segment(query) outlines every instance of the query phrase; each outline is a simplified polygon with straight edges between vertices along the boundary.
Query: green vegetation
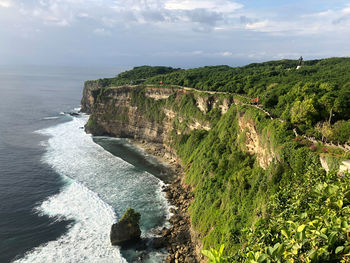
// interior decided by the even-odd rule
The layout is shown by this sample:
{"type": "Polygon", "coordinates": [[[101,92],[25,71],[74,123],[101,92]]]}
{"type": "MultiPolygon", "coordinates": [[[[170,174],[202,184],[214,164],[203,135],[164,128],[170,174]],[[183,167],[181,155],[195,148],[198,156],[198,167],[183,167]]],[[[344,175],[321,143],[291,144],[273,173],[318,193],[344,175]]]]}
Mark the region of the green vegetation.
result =
{"type": "MultiPolygon", "coordinates": [[[[350,178],[349,174],[340,177],[333,173],[326,174],[314,166],[310,166],[304,177],[287,185],[279,190],[273,197],[269,205],[270,215],[266,218],[262,218],[251,228],[245,228],[244,233],[245,247],[231,256],[228,262],[260,262],[264,263],[275,262],[349,262],[350,242],[350,178]]],[[[210,260],[210,262],[222,262],[220,261],[210,260]]]]}
{"type": "Polygon", "coordinates": [[[131,98],[131,103],[133,106],[137,106],[138,110],[144,114],[148,120],[148,121],[152,122],[161,123],[165,117],[164,111],[162,109],[163,105],[164,107],[165,101],[163,100],[158,100],[158,101],[148,97],[145,94],[145,88],[141,86],[137,86],[139,87],[135,87],[132,91],[131,98]]]}
{"type": "Polygon", "coordinates": [[[95,118],[94,117],[90,117],[86,125],[87,126],[89,130],[95,130],[99,128],[99,126],[95,118]]]}
{"type": "MultiPolygon", "coordinates": [[[[151,84],[163,87],[158,83],[163,80],[165,88],[172,85],[186,86],[200,90],[225,91],[215,95],[196,91],[175,93],[166,99],[156,100],[146,96],[145,86],[133,87],[130,101],[150,122],[162,124],[168,114],[172,115],[172,128],[165,143],[175,149],[186,170],[185,182],[194,188],[194,200],[190,208],[190,214],[193,226],[200,233],[204,248],[203,253],[213,262],[350,262],[350,174],[340,176],[335,173],[342,160],[350,158],[350,154],[341,149],[327,144],[331,142],[344,144],[350,142],[350,58],[334,58],[321,60],[306,61],[304,66],[297,70],[297,62],[290,60],[274,61],[235,68],[219,66],[185,70],[174,70],[169,73],[158,75],[151,70],[147,73],[134,72],[138,79],[147,78],[144,85],[151,84]],[[260,150],[270,162],[264,170],[261,166],[261,156],[248,154],[247,142],[252,126],[259,139],[260,150]],[[260,106],[277,118],[272,119],[261,110],[250,105],[253,97],[259,97],[260,106]],[[224,100],[239,102],[232,105],[224,115],[220,112],[224,100]],[[326,160],[331,171],[327,173],[321,168],[320,155],[326,160]],[[315,137],[317,141],[294,135],[294,130],[299,134],[315,137]],[[240,128],[239,121],[249,125],[240,128]],[[210,125],[210,130],[204,130],[204,125],[210,125]],[[196,124],[203,129],[192,129],[196,124]]],[[[113,101],[108,104],[110,88],[106,87],[96,91],[96,99],[110,105],[112,114],[101,117],[107,119],[118,113],[121,119],[124,111],[113,112],[113,101]]],[[[88,126],[95,127],[94,119],[90,118],[88,126]]],[[[107,85],[114,85],[111,80],[107,85]]]]}
{"type": "MultiPolygon", "coordinates": [[[[204,254],[213,262],[339,262],[350,251],[350,241],[347,236],[350,229],[339,225],[347,226],[350,204],[346,197],[350,191],[350,178],[336,176],[334,171],[328,174],[320,167],[319,152],[295,139],[290,124],[272,120],[259,110],[245,106],[232,106],[226,114],[221,117],[210,131],[196,130],[180,135],[174,134],[173,145],[177,150],[186,168],[186,182],[195,187],[195,198],[190,211],[193,226],[201,233],[204,247],[204,254]],[[237,124],[237,116],[243,114],[246,122],[253,121],[262,141],[279,160],[274,162],[265,170],[260,167],[255,157],[241,150],[240,140],[242,133],[237,124]],[[216,251],[211,248],[225,245],[225,251],[216,251]],[[288,239],[284,233],[288,233],[288,239]]],[[[338,154],[346,156],[341,150],[338,154]]]]}
{"type": "MultiPolygon", "coordinates": [[[[195,187],[195,198],[190,210],[193,225],[202,235],[204,248],[219,247],[221,243],[225,245],[224,258],[212,249],[204,253],[213,262],[339,262],[346,259],[350,249],[349,228],[350,220],[350,175],[338,177],[334,171],[328,174],[320,167],[319,155],[309,147],[292,140],[292,135],[286,124],[264,118],[261,113],[247,108],[246,115],[260,124],[255,126],[263,137],[268,134],[273,150],[279,155],[280,161],[271,165],[265,170],[259,167],[254,157],[240,150],[237,136],[239,132],[235,119],[238,115],[234,106],[222,117],[210,132],[194,131],[178,140],[178,151],[187,168],[186,181],[195,187]]],[[[245,109],[239,109],[241,113],[245,109]]]]}
{"type": "MultiPolygon", "coordinates": [[[[242,94],[251,98],[259,97],[259,103],[274,116],[292,123],[299,133],[315,137],[325,142],[348,143],[350,139],[349,123],[350,113],[350,73],[348,69],[350,65],[350,58],[331,58],[327,59],[306,61],[300,69],[296,69],[297,60],[289,60],[271,61],[263,63],[254,63],[243,67],[213,66],[184,70],[167,67],[156,67],[146,66],[136,67],[131,70],[121,73],[114,78],[100,79],[94,83],[101,87],[118,86],[128,84],[138,84],[142,83],[155,85],[161,87],[167,87],[176,85],[189,87],[200,90],[226,92],[234,94],[242,94]]],[[[249,99],[240,98],[243,102],[249,102],[249,99]]]]}
{"type": "Polygon", "coordinates": [[[129,110],[127,107],[122,107],[118,112],[110,113],[104,113],[99,116],[102,121],[118,120],[124,123],[128,123],[129,121],[128,109],[129,110]]]}
{"type": "Polygon", "coordinates": [[[216,250],[212,248],[209,250],[203,250],[201,251],[203,255],[204,255],[211,261],[209,262],[216,263],[224,263],[228,262],[228,258],[224,257],[223,256],[224,245],[221,245],[221,246],[219,250],[220,251],[216,251],[216,250]]]}
{"type": "Polygon", "coordinates": [[[160,80],[167,84],[186,86],[200,90],[221,91],[232,93],[244,94],[251,97],[259,97],[259,103],[275,116],[291,122],[302,132],[330,142],[344,143],[349,141],[349,125],[339,121],[347,121],[350,117],[350,74],[348,70],[350,63],[350,58],[331,58],[319,60],[306,61],[300,69],[296,69],[297,61],[289,60],[273,61],[262,63],[255,63],[244,67],[214,66],[183,70],[160,76],[155,76],[147,79],[146,83],[158,84],[160,80]],[[323,133],[317,131],[313,128],[317,124],[323,126],[327,124],[329,128],[334,131],[331,136],[327,136],[323,133]]]}
{"type": "Polygon", "coordinates": [[[136,212],[134,209],[130,208],[128,208],[120,220],[121,221],[127,221],[132,223],[133,224],[139,224],[139,221],[141,217],[140,213],[136,212]]]}
{"type": "MultiPolygon", "coordinates": [[[[167,67],[157,67],[145,66],[137,67],[119,74],[116,78],[102,79],[94,82],[100,87],[118,86],[128,84],[138,84],[143,83],[156,85],[162,87],[177,86],[185,86],[201,90],[226,92],[234,94],[242,94],[252,98],[259,97],[259,103],[274,116],[281,118],[293,124],[300,133],[312,136],[325,142],[348,143],[350,135],[349,129],[350,107],[350,74],[348,70],[350,63],[350,58],[332,58],[328,59],[306,61],[300,69],[296,69],[297,60],[289,60],[271,61],[263,63],[254,63],[243,67],[213,66],[184,70],[167,67]],[[164,84],[159,85],[160,81],[164,84]]],[[[241,101],[250,101],[241,97],[241,101]]]]}
{"type": "MultiPolygon", "coordinates": [[[[266,204],[270,195],[275,192],[280,182],[284,180],[288,181],[293,176],[293,172],[303,173],[305,166],[317,157],[305,147],[300,147],[296,144],[288,145],[288,149],[282,152],[291,164],[292,169],[287,169],[274,165],[264,171],[256,162],[255,157],[244,152],[240,149],[237,139],[239,132],[237,121],[237,107],[231,107],[229,111],[225,114],[209,132],[193,131],[187,135],[182,135],[175,145],[186,167],[186,182],[195,187],[195,198],[191,210],[192,222],[196,229],[203,233],[203,243],[205,248],[216,247],[220,244],[225,244],[226,250],[231,253],[240,247],[242,234],[240,230],[252,225],[258,216],[266,213],[266,204]]],[[[284,128],[282,124],[274,120],[269,126],[265,126],[266,132],[275,134],[275,139],[287,136],[291,133],[284,128]]],[[[257,112],[256,118],[264,118],[257,112]]],[[[262,120],[264,121],[268,122],[268,118],[262,120]]]]}
{"type": "Polygon", "coordinates": [[[342,120],[330,125],[327,121],[326,123],[322,123],[316,126],[316,131],[320,133],[320,135],[328,141],[332,142],[338,142],[343,144],[349,142],[350,134],[350,121],[348,120],[346,121],[342,120]]]}
{"type": "Polygon", "coordinates": [[[126,71],[119,74],[116,77],[112,78],[106,78],[100,79],[96,81],[99,87],[119,86],[129,84],[139,84],[143,82],[148,78],[158,75],[159,75],[165,74],[181,70],[170,67],[157,66],[151,67],[153,66],[138,66],[140,67],[135,67],[131,70],[126,71]]]}

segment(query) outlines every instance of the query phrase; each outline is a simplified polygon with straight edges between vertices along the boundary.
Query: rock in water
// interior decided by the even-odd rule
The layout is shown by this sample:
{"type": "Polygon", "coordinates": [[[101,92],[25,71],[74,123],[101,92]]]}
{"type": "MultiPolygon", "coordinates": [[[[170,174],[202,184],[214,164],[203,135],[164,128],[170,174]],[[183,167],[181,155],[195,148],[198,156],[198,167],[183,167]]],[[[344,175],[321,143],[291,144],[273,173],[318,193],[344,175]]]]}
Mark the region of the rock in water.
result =
{"type": "Polygon", "coordinates": [[[140,240],[141,231],[140,229],[139,222],[141,215],[133,209],[129,208],[124,214],[120,220],[120,221],[112,225],[110,236],[111,241],[112,245],[116,245],[123,246],[136,242],[140,240]]]}

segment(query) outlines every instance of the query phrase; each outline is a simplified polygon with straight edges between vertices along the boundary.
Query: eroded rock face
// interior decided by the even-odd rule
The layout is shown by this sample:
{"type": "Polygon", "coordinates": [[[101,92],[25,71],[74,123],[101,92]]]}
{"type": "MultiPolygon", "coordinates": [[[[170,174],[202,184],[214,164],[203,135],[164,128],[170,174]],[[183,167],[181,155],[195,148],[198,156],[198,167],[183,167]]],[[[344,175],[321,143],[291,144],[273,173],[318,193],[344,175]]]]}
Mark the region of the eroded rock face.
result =
{"type": "Polygon", "coordinates": [[[132,209],[128,209],[123,216],[120,221],[112,225],[111,231],[110,234],[110,238],[112,245],[125,246],[129,244],[135,243],[139,241],[140,240],[141,232],[139,224],[140,216],[140,214],[136,212],[132,209]]]}
{"type": "Polygon", "coordinates": [[[248,121],[244,119],[244,116],[238,116],[238,124],[240,128],[241,132],[245,132],[245,144],[246,150],[251,154],[255,154],[261,168],[265,169],[277,158],[274,153],[272,149],[270,149],[270,145],[268,141],[264,143],[262,142],[261,137],[252,121],[248,121]]]}
{"type": "Polygon", "coordinates": [[[320,162],[323,169],[328,173],[330,170],[329,166],[325,157],[324,156],[320,156],[320,162]]]}
{"type": "Polygon", "coordinates": [[[133,105],[132,100],[132,93],[135,88],[129,87],[112,87],[105,90],[98,95],[94,97],[94,93],[98,93],[98,90],[93,90],[89,91],[89,87],[85,87],[84,90],[85,97],[84,95],[82,102],[82,108],[87,110],[91,115],[88,125],[86,127],[86,131],[95,135],[105,135],[143,140],[162,143],[164,139],[164,130],[165,126],[160,123],[151,121],[146,117],[144,111],[133,105]]]}
{"type": "Polygon", "coordinates": [[[145,96],[146,96],[153,99],[158,100],[163,99],[167,99],[168,97],[176,92],[176,89],[172,88],[157,88],[147,87],[145,90],[145,96]]]}
{"type": "Polygon", "coordinates": [[[343,161],[340,166],[339,169],[338,173],[342,175],[347,172],[348,173],[350,173],[350,160],[345,160],[347,161],[343,161]]]}
{"type": "Polygon", "coordinates": [[[138,107],[138,103],[142,103],[142,96],[144,96],[144,100],[149,99],[156,101],[164,100],[172,95],[176,96],[175,103],[179,102],[185,93],[182,89],[150,87],[144,88],[144,92],[137,91],[138,87],[128,86],[101,88],[94,82],[86,82],[84,89],[82,103],[82,111],[91,114],[90,119],[85,128],[87,132],[96,135],[104,135],[117,137],[128,138],[155,143],[164,143],[173,129],[173,121],[175,119],[187,126],[188,131],[195,129],[201,129],[210,130],[211,126],[209,122],[195,119],[194,117],[189,120],[180,115],[171,108],[164,105],[157,109],[153,109],[152,115],[163,115],[163,119],[153,120],[149,116],[151,112],[147,112],[142,107],[138,107]],[[135,103],[136,98],[139,102],[135,103]]]}
{"type": "Polygon", "coordinates": [[[84,87],[83,92],[83,96],[81,102],[81,111],[87,113],[91,113],[94,104],[97,96],[97,92],[100,88],[99,83],[96,81],[86,81],[84,87]]]}
{"type": "Polygon", "coordinates": [[[198,97],[197,100],[197,106],[203,113],[207,113],[208,111],[209,106],[208,103],[208,98],[206,97],[198,97]]]}
{"type": "MultiPolygon", "coordinates": [[[[137,87],[130,86],[112,87],[101,89],[93,82],[86,82],[82,102],[82,111],[92,114],[86,127],[86,131],[95,135],[105,135],[135,139],[140,141],[144,141],[169,145],[168,141],[172,132],[179,134],[188,132],[192,130],[205,130],[209,131],[212,124],[208,121],[197,119],[194,116],[182,115],[177,112],[171,106],[164,104],[160,107],[155,109],[151,108],[148,111],[138,105],[134,100],[136,99],[141,103],[147,99],[151,99],[158,102],[164,101],[170,96],[174,96],[172,103],[175,105],[181,103],[181,97],[194,91],[173,88],[155,87],[145,87],[141,93],[137,93],[137,87]],[[174,127],[174,120],[187,128],[181,130],[174,127]],[[149,118],[150,113],[152,115],[163,115],[162,119],[155,119],[149,118]]],[[[269,140],[262,140],[261,136],[258,132],[253,121],[245,120],[242,116],[238,116],[238,124],[242,133],[245,133],[245,150],[251,154],[256,154],[260,166],[265,169],[274,161],[278,158],[271,147],[269,140]]],[[[215,108],[220,109],[221,114],[225,114],[234,100],[227,98],[220,98],[214,94],[194,95],[196,105],[201,112],[205,115],[210,109],[215,108]]]]}

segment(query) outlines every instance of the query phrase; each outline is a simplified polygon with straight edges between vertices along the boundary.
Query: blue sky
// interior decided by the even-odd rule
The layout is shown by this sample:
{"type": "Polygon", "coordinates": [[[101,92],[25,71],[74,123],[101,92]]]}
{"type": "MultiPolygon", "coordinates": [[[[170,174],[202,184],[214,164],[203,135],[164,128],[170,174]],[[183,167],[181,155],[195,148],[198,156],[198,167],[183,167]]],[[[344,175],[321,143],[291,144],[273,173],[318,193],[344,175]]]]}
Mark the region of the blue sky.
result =
{"type": "Polygon", "coordinates": [[[295,59],[302,55],[307,59],[350,55],[350,1],[324,0],[260,0],[254,1],[206,0],[34,0],[0,0],[0,64],[36,64],[130,66],[147,64],[154,65],[167,65],[181,67],[191,67],[217,64],[240,65],[251,62],[291,58],[295,59]]]}

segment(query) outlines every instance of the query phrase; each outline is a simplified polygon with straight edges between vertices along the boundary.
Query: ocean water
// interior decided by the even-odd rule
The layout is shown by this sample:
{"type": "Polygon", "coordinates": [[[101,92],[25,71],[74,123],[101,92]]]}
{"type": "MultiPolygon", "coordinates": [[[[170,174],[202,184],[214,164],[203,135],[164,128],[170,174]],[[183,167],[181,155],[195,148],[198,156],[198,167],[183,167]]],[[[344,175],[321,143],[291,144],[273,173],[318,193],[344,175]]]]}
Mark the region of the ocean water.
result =
{"type": "Polygon", "coordinates": [[[142,238],[152,238],[156,229],[166,224],[168,215],[168,205],[161,190],[164,183],[160,180],[165,168],[156,161],[131,145],[126,140],[103,137],[93,137],[85,133],[83,128],[89,116],[82,114],[76,117],[70,116],[67,112],[77,111],[80,103],[83,81],[103,77],[112,76],[123,70],[119,68],[20,67],[19,67],[0,67],[0,238],[0,262],[162,262],[166,255],[164,251],[137,251],[133,248],[124,251],[110,245],[109,236],[110,227],[128,207],[133,207],[142,214],[141,221],[142,238]]]}

